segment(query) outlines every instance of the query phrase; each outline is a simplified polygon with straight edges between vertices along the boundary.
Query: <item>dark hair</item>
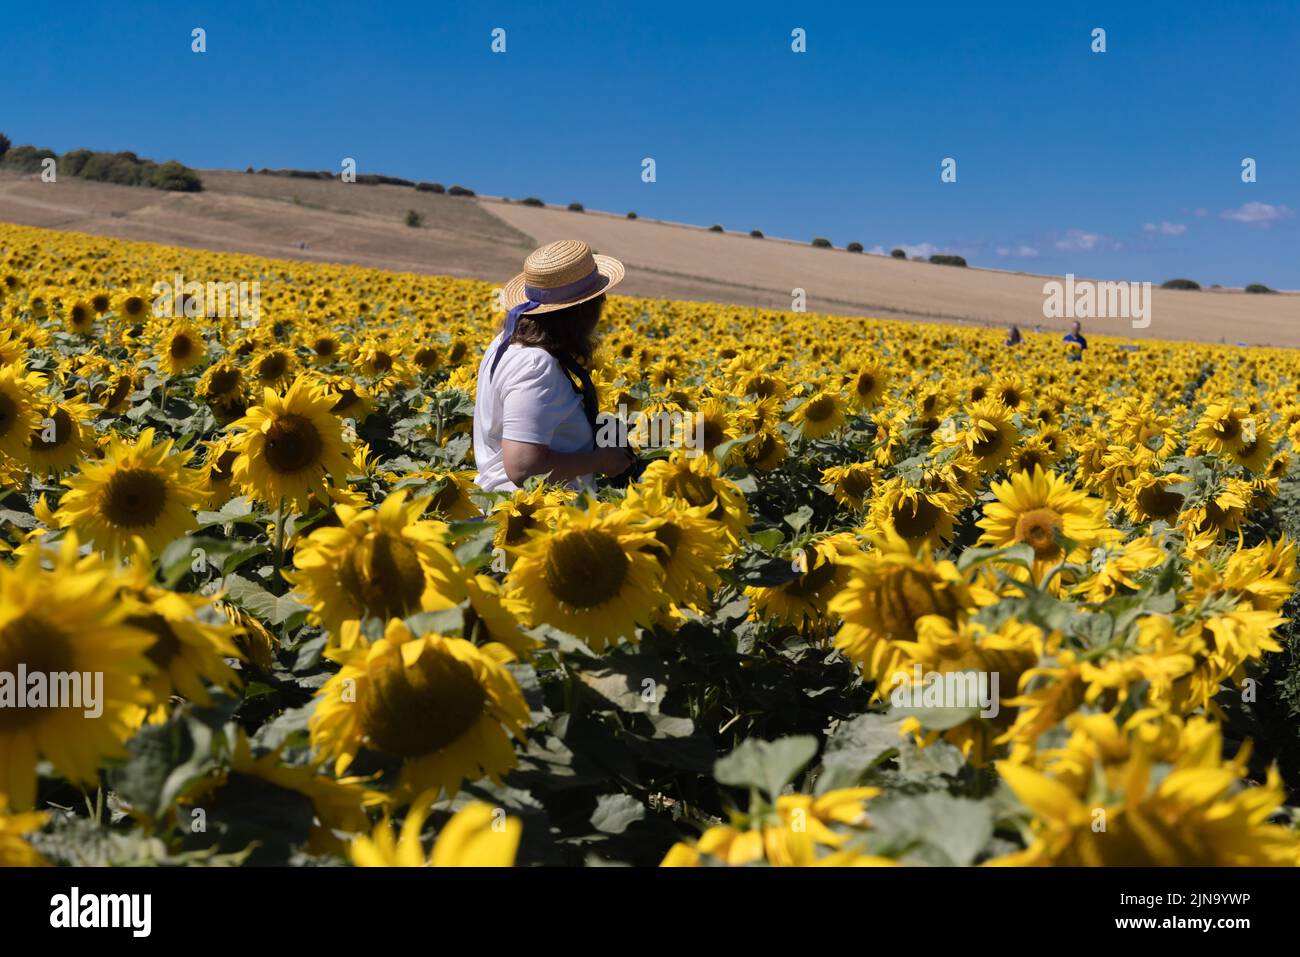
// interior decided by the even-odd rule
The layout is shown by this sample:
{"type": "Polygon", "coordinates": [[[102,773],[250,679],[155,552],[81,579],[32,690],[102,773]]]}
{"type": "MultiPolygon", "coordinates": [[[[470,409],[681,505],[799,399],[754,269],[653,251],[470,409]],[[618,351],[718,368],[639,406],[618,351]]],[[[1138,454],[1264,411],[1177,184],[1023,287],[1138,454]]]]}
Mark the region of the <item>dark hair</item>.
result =
{"type": "Polygon", "coordinates": [[[606,298],[603,294],[592,299],[561,309],[533,316],[527,313],[521,314],[510,342],[545,349],[553,354],[560,352],[568,353],[583,364],[590,364],[595,346],[594,335],[606,298]]]}

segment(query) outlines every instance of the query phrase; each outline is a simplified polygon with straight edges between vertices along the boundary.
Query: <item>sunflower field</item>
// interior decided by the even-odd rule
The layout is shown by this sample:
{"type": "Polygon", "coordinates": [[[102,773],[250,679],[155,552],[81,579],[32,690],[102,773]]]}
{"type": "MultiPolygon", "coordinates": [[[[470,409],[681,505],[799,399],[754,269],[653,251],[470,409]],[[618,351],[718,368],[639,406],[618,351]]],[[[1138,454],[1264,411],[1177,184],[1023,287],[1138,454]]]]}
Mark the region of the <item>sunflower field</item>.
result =
{"type": "Polygon", "coordinates": [[[607,303],[593,375],[604,409],[681,413],[706,448],[642,448],[649,463],[636,483],[585,494],[537,482],[511,495],[478,492],[469,434],[478,361],[502,320],[491,283],[202,252],[0,224],[0,864],[589,865],[1292,865],[1300,863],[1300,676],[1292,630],[1300,507],[1289,449],[1300,443],[1300,357],[1295,352],[1096,337],[1082,355],[1045,334],[1006,349],[1000,331],[616,297],[607,303]],[[180,295],[160,316],[155,285],[179,278],[260,285],[255,323],[180,295]],[[37,675],[94,675],[95,702],[39,701],[37,675]],[[968,678],[995,691],[989,702],[941,696],[968,678]]]}

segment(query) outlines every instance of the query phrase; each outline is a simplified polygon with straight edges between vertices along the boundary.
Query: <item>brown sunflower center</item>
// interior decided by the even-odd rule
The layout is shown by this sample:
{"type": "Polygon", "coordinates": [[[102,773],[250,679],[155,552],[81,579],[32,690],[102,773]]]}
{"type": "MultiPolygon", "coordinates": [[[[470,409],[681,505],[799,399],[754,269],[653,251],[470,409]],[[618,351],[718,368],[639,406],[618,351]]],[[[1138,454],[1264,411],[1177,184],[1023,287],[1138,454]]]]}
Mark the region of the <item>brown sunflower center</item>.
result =
{"type": "Polygon", "coordinates": [[[1234,416],[1229,416],[1216,423],[1214,429],[1223,441],[1233,441],[1240,435],[1242,430],[1240,422],[1234,416]]]}
{"type": "Polygon", "coordinates": [[[1143,489],[1136,496],[1137,502],[1145,514],[1155,518],[1170,519],[1176,516],[1181,509],[1184,499],[1183,495],[1170,491],[1163,486],[1156,484],[1143,489]]]}
{"type": "Polygon", "coordinates": [[[239,384],[242,376],[240,370],[233,368],[222,368],[214,372],[209,380],[208,389],[208,395],[224,395],[234,391],[239,384]]]}
{"type": "MultiPolygon", "coordinates": [[[[28,676],[42,674],[47,682],[47,705],[51,702],[49,683],[54,675],[61,673],[66,674],[74,670],[75,662],[68,637],[51,623],[36,613],[28,612],[0,627],[0,671],[12,676],[16,683],[19,665],[24,665],[28,676]]],[[[50,709],[5,707],[0,709],[0,733],[16,731],[39,720],[50,709]]],[[[27,687],[14,689],[21,694],[27,694],[31,688],[30,680],[27,687]]]]}
{"type": "Polygon", "coordinates": [[[379,531],[366,536],[340,565],[340,578],[345,589],[352,598],[366,609],[367,614],[383,618],[403,617],[418,608],[425,585],[425,578],[416,551],[407,541],[386,531],[379,531]]]}
{"type": "Polygon", "coordinates": [[[1004,439],[1000,430],[995,428],[990,430],[985,430],[982,438],[973,443],[972,452],[979,458],[987,458],[998,453],[1004,445],[1004,439]]]}
{"type": "Polygon", "coordinates": [[[883,633],[894,639],[903,640],[916,640],[915,625],[921,616],[936,614],[953,621],[960,606],[957,598],[946,589],[936,587],[937,581],[921,569],[904,567],[889,575],[880,585],[876,603],[883,633]]]}
{"type": "Polygon", "coordinates": [[[805,419],[814,422],[823,422],[832,418],[836,409],[836,405],[834,399],[828,396],[820,396],[809,403],[805,412],[805,419]]]}
{"type": "Polygon", "coordinates": [[[1029,544],[1033,550],[1037,559],[1051,559],[1060,555],[1060,546],[1056,540],[1055,533],[1063,527],[1062,517],[1051,508],[1039,508],[1025,512],[1018,517],[1016,525],[1015,540],[1029,544]]]}
{"type": "Polygon", "coordinates": [[[562,602],[579,609],[593,608],[617,596],[626,580],[629,562],[618,541],[606,532],[596,529],[583,529],[560,534],[550,543],[544,566],[545,581],[552,594],[562,602]]]}
{"type": "Polygon", "coordinates": [[[18,403],[8,394],[0,391],[0,436],[6,435],[14,426],[17,419],[18,403]]]}
{"type": "Polygon", "coordinates": [[[725,423],[715,418],[705,417],[703,421],[703,438],[704,450],[710,452],[726,439],[725,423]]]}
{"type": "Polygon", "coordinates": [[[917,497],[913,499],[902,499],[891,510],[891,520],[896,530],[903,538],[913,541],[929,536],[934,529],[942,514],[942,510],[927,498],[917,497]]]}
{"type": "Polygon", "coordinates": [[[147,651],[147,658],[164,673],[171,663],[182,651],[182,646],[169,621],[157,612],[144,615],[136,615],[128,617],[127,624],[147,632],[155,637],[156,641],[147,651]]]}
{"type": "Polygon", "coordinates": [[[427,648],[413,666],[404,668],[400,654],[394,654],[387,665],[374,676],[361,701],[363,731],[375,749],[405,758],[417,757],[441,750],[464,736],[483,714],[488,698],[470,666],[442,652],[427,648]]]}
{"type": "Polygon", "coordinates": [[[288,360],[286,355],[280,352],[275,352],[266,356],[258,363],[257,370],[258,377],[263,380],[276,380],[286,373],[288,366],[288,360]]]}
{"type": "Polygon", "coordinates": [[[814,598],[833,579],[836,565],[829,561],[824,561],[803,575],[784,586],[784,590],[787,596],[804,599],[814,598]]]}
{"type": "Polygon", "coordinates": [[[382,373],[390,371],[393,365],[393,359],[388,353],[381,350],[376,352],[373,357],[372,362],[374,369],[378,372],[382,373]]]}
{"type": "Polygon", "coordinates": [[[505,542],[512,545],[521,542],[525,537],[528,530],[537,527],[538,523],[533,518],[535,507],[528,504],[521,504],[516,506],[516,511],[511,513],[506,520],[505,542]]]}
{"type": "Polygon", "coordinates": [[[311,421],[300,415],[291,413],[275,419],[266,434],[265,453],[266,462],[274,471],[282,473],[294,473],[319,463],[323,447],[323,442],[319,432],[311,421]]]}
{"type": "Polygon", "coordinates": [[[194,345],[189,335],[182,333],[176,335],[171,339],[169,351],[171,358],[181,360],[189,357],[194,350],[194,345]]]}
{"type": "Polygon", "coordinates": [[[856,389],[858,395],[865,398],[871,395],[876,388],[877,379],[869,373],[864,373],[857,376],[856,389]]]}
{"type": "Polygon", "coordinates": [[[52,435],[48,434],[52,431],[45,425],[33,431],[30,440],[33,451],[48,451],[56,448],[68,442],[72,435],[74,424],[72,418],[64,408],[58,408],[46,422],[53,425],[52,435]]]}
{"type": "Polygon", "coordinates": [[[145,308],[145,302],[141,297],[135,296],[131,296],[126,299],[123,304],[123,312],[125,316],[133,319],[143,315],[145,308]]]}
{"type": "Polygon", "coordinates": [[[225,450],[219,456],[213,466],[211,473],[211,480],[215,483],[228,483],[232,478],[233,463],[237,460],[239,453],[233,450],[225,450]]]}
{"type": "Polygon", "coordinates": [[[337,343],[333,338],[325,337],[316,340],[313,344],[313,351],[318,357],[325,358],[333,356],[337,351],[337,343]]]}
{"type": "Polygon", "coordinates": [[[341,414],[356,404],[360,400],[355,390],[351,388],[342,388],[337,393],[337,399],[330,411],[336,414],[341,414]]]}
{"type": "Polygon", "coordinates": [[[667,566],[676,553],[683,539],[684,534],[680,526],[670,522],[666,522],[654,530],[653,534],[657,545],[650,547],[662,565],[667,566]]]}
{"type": "Polygon", "coordinates": [[[148,469],[130,468],[115,472],[103,489],[100,505],[100,510],[109,523],[120,528],[129,528],[150,526],[163,514],[167,501],[167,483],[163,477],[148,469]]]}
{"type": "Polygon", "coordinates": [[[416,351],[413,357],[414,363],[420,368],[425,371],[430,371],[437,368],[440,360],[440,354],[435,348],[429,347],[422,347],[416,351]]]}
{"type": "Polygon", "coordinates": [[[859,499],[871,489],[871,473],[864,469],[854,469],[846,473],[841,481],[841,488],[844,494],[855,499],[859,499]]]}
{"type": "Polygon", "coordinates": [[[701,476],[688,470],[679,470],[666,484],[667,490],[670,494],[683,499],[693,506],[698,507],[712,503],[718,497],[711,481],[707,476],[701,476]]]}

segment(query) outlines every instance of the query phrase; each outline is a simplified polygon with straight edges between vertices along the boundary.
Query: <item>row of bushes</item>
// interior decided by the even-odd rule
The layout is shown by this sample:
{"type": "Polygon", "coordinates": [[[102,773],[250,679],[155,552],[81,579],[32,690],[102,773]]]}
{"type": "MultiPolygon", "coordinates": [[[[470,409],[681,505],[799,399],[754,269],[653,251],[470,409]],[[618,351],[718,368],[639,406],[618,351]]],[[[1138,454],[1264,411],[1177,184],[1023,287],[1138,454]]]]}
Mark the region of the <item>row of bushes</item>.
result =
{"type": "MultiPolygon", "coordinates": [[[[1202,289],[1200,284],[1193,280],[1184,278],[1176,278],[1161,283],[1161,288],[1165,289],[1195,291],[1202,289]]],[[[1254,294],[1271,294],[1276,292],[1266,285],[1259,283],[1252,283],[1245,286],[1244,292],[1254,294]]],[[[1216,286],[1212,288],[1220,288],[1216,286]]]]}
{"type": "Polygon", "coordinates": [[[195,171],[174,160],[159,163],[138,157],[134,152],[106,152],[78,149],[67,152],[61,157],[51,150],[25,145],[13,147],[9,138],[0,133],[0,167],[22,173],[39,173],[45,168],[47,160],[54,159],[57,175],[122,185],[139,186],[171,191],[196,192],[202,189],[201,180],[195,171]]]}
{"type": "MultiPolygon", "coordinates": [[[[366,185],[390,185],[411,187],[420,192],[472,197],[476,195],[473,190],[457,185],[446,187],[442,183],[430,182],[417,182],[409,179],[379,174],[356,174],[355,183],[366,185]]],[[[255,170],[250,166],[244,172],[251,174],[320,180],[331,180],[340,179],[342,174],[328,171],[320,171],[264,168],[255,170]]]]}

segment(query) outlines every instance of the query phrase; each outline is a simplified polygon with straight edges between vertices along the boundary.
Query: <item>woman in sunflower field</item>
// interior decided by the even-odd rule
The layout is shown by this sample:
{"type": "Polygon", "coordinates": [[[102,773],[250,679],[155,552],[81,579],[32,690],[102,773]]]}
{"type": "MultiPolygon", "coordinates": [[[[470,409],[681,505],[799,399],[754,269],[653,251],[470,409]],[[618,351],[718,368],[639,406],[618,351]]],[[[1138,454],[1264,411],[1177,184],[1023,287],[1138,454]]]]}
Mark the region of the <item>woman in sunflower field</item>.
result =
{"type": "Polygon", "coordinates": [[[622,448],[595,446],[597,396],[588,368],[594,347],[593,337],[608,291],[624,277],[623,264],[608,256],[594,256],[586,242],[563,239],[538,248],[526,258],[523,271],[505,286],[502,297],[509,311],[501,332],[491,341],[479,366],[473,429],[475,461],[480,465],[476,483],[485,490],[515,491],[531,476],[549,475],[551,482],[590,487],[595,474],[617,475],[628,470],[633,460],[622,448]]]}

